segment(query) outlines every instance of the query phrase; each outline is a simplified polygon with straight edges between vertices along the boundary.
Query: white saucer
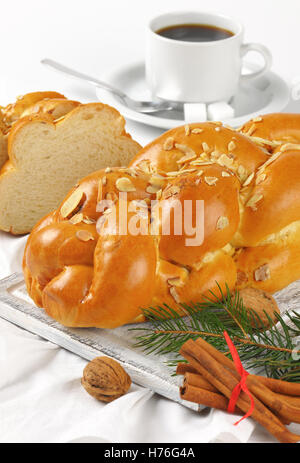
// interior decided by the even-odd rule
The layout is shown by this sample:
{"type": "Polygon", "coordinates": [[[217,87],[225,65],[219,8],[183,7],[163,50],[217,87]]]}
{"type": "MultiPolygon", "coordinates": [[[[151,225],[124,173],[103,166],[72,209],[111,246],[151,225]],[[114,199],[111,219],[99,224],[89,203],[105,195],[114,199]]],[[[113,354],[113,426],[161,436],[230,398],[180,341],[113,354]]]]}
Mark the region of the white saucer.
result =
{"type": "MultiPolygon", "coordinates": [[[[236,117],[222,121],[236,128],[250,119],[263,114],[282,111],[288,104],[290,97],[290,91],[286,82],[274,72],[269,72],[262,77],[241,85],[237,95],[234,98],[232,104],[235,110],[236,117]]],[[[185,124],[183,112],[175,110],[173,111],[163,111],[152,114],[145,114],[134,111],[128,108],[118,97],[113,95],[102,89],[98,88],[96,90],[97,97],[100,101],[111,105],[120,111],[126,118],[152,126],[168,129],[185,124]]],[[[151,100],[151,95],[145,81],[144,63],[140,62],[115,69],[101,78],[106,81],[117,87],[130,96],[138,100],[151,100]]],[[[258,67],[253,64],[247,63],[243,72],[252,71],[258,67]]]]}

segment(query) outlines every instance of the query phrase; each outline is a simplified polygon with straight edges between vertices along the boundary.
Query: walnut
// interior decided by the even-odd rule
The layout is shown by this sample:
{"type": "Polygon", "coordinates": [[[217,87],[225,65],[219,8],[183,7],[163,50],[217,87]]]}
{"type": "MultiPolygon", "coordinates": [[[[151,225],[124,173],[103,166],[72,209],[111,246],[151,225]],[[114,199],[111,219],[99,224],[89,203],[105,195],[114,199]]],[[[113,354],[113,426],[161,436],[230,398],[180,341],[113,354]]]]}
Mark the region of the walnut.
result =
{"type": "Polygon", "coordinates": [[[118,362],[108,357],[97,357],[87,364],[83,371],[83,375],[81,382],[83,386],[89,394],[98,400],[105,402],[111,402],[125,394],[129,389],[131,385],[131,381],[130,377],[118,362]]]}
{"type": "Polygon", "coordinates": [[[270,322],[267,317],[266,312],[275,325],[278,321],[276,313],[280,314],[280,311],[276,302],[274,298],[269,294],[259,289],[250,287],[242,289],[239,293],[241,298],[246,309],[250,312],[251,310],[256,313],[259,317],[262,323],[258,320],[254,321],[253,316],[255,319],[255,314],[253,314],[251,322],[252,326],[258,326],[261,328],[266,328],[270,327],[270,322]]]}

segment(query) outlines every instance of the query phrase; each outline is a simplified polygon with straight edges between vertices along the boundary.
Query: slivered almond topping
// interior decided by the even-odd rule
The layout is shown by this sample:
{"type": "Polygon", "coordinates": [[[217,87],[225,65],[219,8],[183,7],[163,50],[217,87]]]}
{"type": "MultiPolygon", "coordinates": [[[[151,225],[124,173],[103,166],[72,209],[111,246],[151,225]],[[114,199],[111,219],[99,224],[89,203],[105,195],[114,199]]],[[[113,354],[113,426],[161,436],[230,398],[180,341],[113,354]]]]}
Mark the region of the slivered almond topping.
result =
{"type": "Polygon", "coordinates": [[[222,177],[231,177],[231,176],[228,172],[224,171],[222,173],[222,177]]]}
{"type": "Polygon", "coordinates": [[[175,278],[171,278],[167,280],[168,284],[171,286],[179,287],[183,286],[183,283],[179,277],[173,277],[175,278]]]}
{"type": "Polygon", "coordinates": [[[233,141],[231,141],[228,145],[228,149],[230,152],[235,150],[236,146],[235,142],[233,141]]]}
{"type": "Polygon", "coordinates": [[[197,170],[196,168],[193,168],[189,169],[180,169],[179,173],[180,175],[183,174],[195,172],[197,170]]]}
{"type": "Polygon", "coordinates": [[[175,141],[173,137],[168,137],[163,146],[163,149],[167,151],[172,150],[174,146],[174,143],[175,141]]]}
{"type": "Polygon", "coordinates": [[[208,153],[210,150],[209,145],[205,142],[203,142],[202,145],[202,147],[205,153],[208,153]]]}
{"type": "Polygon", "coordinates": [[[103,196],[103,192],[102,179],[100,179],[98,183],[98,187],[97,202],[98,204],[101,201],[103,196]]]}
{"type": "Polygon", "coordinates": [[[259,168],[258,173],[262,173],[265,169],[267,167],[280,157],[282,154],[281,150],[280,152],[279,150],[278,152],[273,154],[263,165],[259,168]]]}
{"type": "Polygon", "coordinates": [[[248,186],[252,181],[255,175],[254,171],[247,179],[243,184],[243,187],[248,186]]]}
{"type": "Polygon", "coordinates": [[[263,183],[267,176],[264,172],[263,174],[258,175],[256,181],[256,185],[258,185],[262,183],[263,183]]]}
{"type": "Polygon", "coordinates": [[[156,185],[157,186],[153,185],[150,185],[146,188],[146,192],[150,194],[155,194],[157,193],[160,188],[161,190],[160,186],[156,185]]]}
{"type": "Polygon", "coordinates": [[[151,174],[151,168],[150,161],[148,160],[143,160],[138,164],[138,168],[143,172],[147,174],[151,174]]]}
{"type": "Polygon", "coordinates": [[[126,177],[122,177],[116,180],[116,187],[119,191],[124,192],[132,192],[136,191],[136,189],[131,181],[131,180],[126,177]]]}
{"type": "Polygon", "coordinates": [[[136,178],[137,177],[137,173],[136,172],[133,168],[125,168],[127,169],[122,169],[123,171],[132,177],[136,178]]]}
{"type": "Polygon", "coordinates": [[[216,158],[220,157],[221,153],[217,150],[213,151],[211,154],[211,158],[214,159],[218,159],[216,158]]]}
{"type": "Polygon", "coordinates": [[[111,173],[112,171],[113,170],[109,167],[108,166],[105,170],[105,173],[111,173]]]}
{"type": "Polygon", "coordinates": [[[242,182],[247,179],[247,173],[245,168],[243,167],[245,166],[239,165],[237,171],[238,176],[242,182]]]}
{"type": "Polygon", "coordinates": [[[180,173],[179,171],[170,171],[172,172],[168,172],[165,174],[169,177],[175,177],[181,174],[180,173]]]}
{"type": "Polygon", "coordinates": [[[189,161],[191,161],[197,157],[195,153],[193,154],[183,156],[180,160],[177,161],[178,164],[183,164],[189,161]]]}
{"type": "Polygon", "coordinates": [[[217,163],[224,167],[230,167],[232,166],[234,161],[233,159],[228,157],[226,154],[223,154],[218,158],[217,163]]]}
{"type": "Polygon", "coordinates": [[[190,135],[190,126],[189,125],[185,125],[185,135],[188,136],[190,135]]]}
{"type": "Polygon", "coordinates": [[[171,286],[169,289],[170,294],[173,298],[176,303],[180,303],[180,299],[178,294],[174,286],[171,286]]]}
{"type": "Polygon", "coordinates": [[[282,145],[280,149],[281,153],[282,152],[290,150],[300,150],[300,144],[296,144],[288,143],[283,145],[282,145]]]}
{"type": "Polygon", "coordinates": [[[262,122],[263,120],[263,118],[261,117],[257,117],[253,119],[253,122],[262,122]]]}
{"type": "Polygon", "coordinates": [[[102,179],[102,184],[104,187],[107,183],[107,178],[105,175],[102,179]]]}
{"type": "Polygon", "coordinates": [[[177,144],[176,142],[175,147],[175,148],[181,151],[185,154],[191,156],[196,156],[195,152],[189,146],[182,144],[177,144]]]}
{"type": "Polygon", "coordinates": [[[74,210],[78,207],[82,199],[83,195],[83,191],[79,188],[78,187],[64,203],[61,208],[60,212],[62,217],[65,218],[69,217],[74,210]]]}
{"type": "Polygon", "coordinates": [[[249,200],[246,205],[246,207],[250,207],[252,210],[256,211],[257,209],[256,205],[257,205],[258,201],[259,202],[263,199],[263,195],[261,194],[254,194],[249,200]]]}
{"type": "Polygon", "coordinates": [[[220,216],[218,220],[216,225],[216,229],[218,230],[222,230],[228,227],[229,225],[229,219],[227,217],[223,216],[220,216]]]}
{"type": "Polygon", "coordinates": [[[196,175],[200,177],[201,176],[202,176],[204,172],[205,171],[202,170],[198,171],[196,175]]]}
{"type": "Polygon", "coordinates": [[[181,190],[179,189],[181,188],[175,185],[174,185],[170,187],[165,190],[165,192],[164,196],[167,198],[168,198],[174,195],[179,194],[181,190]]]}
{"type": "Polygon", "coordinates": [[[156,195],[156,199],[159,200],[161,199],[162,195],[162,189],[161,189],[157,191],[156,195]]]}
{"type": "Polygon", "coordinates": [[[69,221],[70,223],[74,225],[79,223],[83,221],[83,214],[81,213],[77,213],[79,214],[76,214],[72,217],[71,218],[69,221]]]}
{"type": "Polygon", "coordinates": [[[216,177],[204,177],[204,181],[210,186],[215,186],[217,183],[218,182],[218,178],[216,177]]]}
{"type": "Polygon", "coordinates": [[[283,143],[276,141],[272,141],[261,138],[262,137],[249,136],[246,134],[243,135],[247,137],[250,139],[250,140],[260,145],[267,145],[274,148],[281,145],[283,143]]]}
{"type": "Polygon", "coordinates": [[[93,242],[94,238],[93,235],[89,232],[85,230],[80,230],[76,232],[76,237],[81,241],[82,241],[86,242],[92,240],[93,242]]]}
{"type": "Polygon", "coordinates": [[[159,174],[156,174],[150,177],[149,183],[154,186],[156,186],[160,188],[164,185],[166,178],[159,174]]]}
{"type": "Polygon", "coordinates": [[[271,275],[270,273],[270,269],[268,264],[265,264],[254,271],[254,275],[255,281],[265,281],[269,279],[270,279],[271,275]]]}
{"type": "Polygon", "coordinates": [[[248,136],[253,136],[251,135],[255,132],[256,128],[255,124],[252,124],[247,133],[248,136]]]}
{"type": "Polygon", "coordinates": [[[84,217],[82,221],[86,224],[93,224],[97,222],[95,220],[88,217],[84,217]]]}
{"type": "Polygon", "coordinates": [[[212,165],[215,163],[209,160],[197,159],[193,161],[191,161],[190,165],[197,166],[208,165],[212,165]]]}
{"type": "Polygon", "coordinates": [[[191,130],[192,134],[201,134],[204,130],[200,128],[195,128],[191,130]]]}

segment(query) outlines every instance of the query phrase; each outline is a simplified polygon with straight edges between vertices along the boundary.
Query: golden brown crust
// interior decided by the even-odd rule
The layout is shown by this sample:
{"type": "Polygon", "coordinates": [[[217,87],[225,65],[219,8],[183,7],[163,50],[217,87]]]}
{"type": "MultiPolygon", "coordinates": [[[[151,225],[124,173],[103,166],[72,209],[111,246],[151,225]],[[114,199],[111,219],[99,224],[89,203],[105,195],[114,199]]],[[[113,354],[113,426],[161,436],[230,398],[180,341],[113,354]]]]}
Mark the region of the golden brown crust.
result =
{"type": "Polygon", "coordinates": [[[142,150],[133,160],[128,169],[110,169],[97,172],[82,180],[77,188],[82,189],[84,195],[78,200],[76,190],[72,190],[59,209],[49,216],[34,229],[28,241],[24,257],[24,271],[29,292],[38,305],[44,306],[48,314],[69,326],[83,326],[114,327],[127,323],[144,321],[140,308],[165,304],[180,310],[180,303],[199,302],[212,291],[218,293],[217,283],[224,289],[253,287],[274,293],[300,277],[300,194],[298,176],[300,169],[300,147],[287,145],[300,139],[300,115],[270,115],[251,122],[242,129],[242,134],[216,123],[192,124],[169,131],[142,150]],[[113,235],[110,225],[98,236],[95,222],[103,215],[95,209],[98,200],[108,197],[114,200],[118,211],[121,206],[118,196],[120,182],[126,186],[129,182],[135,188],[129,189],[128,200],[157,200],[162,210],[170,210],[170,235],[164,235],[161,213],[152,217],[151,223],[157,227],[158,235],[136,236],[113,235]],[[193,208],[197,200],[204,201],[204,241],[192,247],[186,246],[187,233],[176,235],[173,224],[171,206],[176,202],[182,205],[185,200],[192,200],[193,208]],[[72,223],[72,215],[67,214],[75,191],[76,205],[74,214],[81,214],[92,219],[93,223],[72,223]],[[78,230],[90,233],[91,239],[81,242],[78,238],[78,230]]]}
{"type": "Polygon", "coordinates": [[[257,137],[272,141],[279,141],[285,143],[300,143],[300,114],[278,113],[271,114],[264,115],[248,122],[241,128],[241,133],[248,134],[253,137],[257,137]]]}

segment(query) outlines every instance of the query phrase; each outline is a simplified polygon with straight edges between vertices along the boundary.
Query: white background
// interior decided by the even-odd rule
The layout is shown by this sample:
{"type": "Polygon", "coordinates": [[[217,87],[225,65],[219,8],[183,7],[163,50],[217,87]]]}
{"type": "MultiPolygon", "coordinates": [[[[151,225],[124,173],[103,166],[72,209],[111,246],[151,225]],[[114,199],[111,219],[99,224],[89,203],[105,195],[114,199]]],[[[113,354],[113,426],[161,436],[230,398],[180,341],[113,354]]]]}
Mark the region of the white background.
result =
{"type": "MultiPolygon", "coordinates": [[[[253,0],[249,2],[238,0],[211,0],[207,2],[196,0],[83,0],[19,0],[1,1],[0,46],[1,53],[0,90],[0,105],[14,100],[17,95],[36,90],[55,90],[83,101],[92,101],[95,97],[94,91],[74,81],[66,79],[42,67],[38,62],[44,57],[52,58],[75,68],[99,77],[110,68],[143,59],[145,26],[152,16],[169,11],[201,9],[231,15],[242,21],[246,29],[246,41],[262,42],[271,49],[274,59],[273,69],[280,74],[289,82],[300,76],[299,50],[300,46],[300,0],[253,0]]],[[[0,441],[65,441],[93,436],[94,441],[140,442],[206,442],[210,440],[237,441],[273,441],[259,426],[250,439],[254,424],[249,420],[237,429],[232,426],[233,418],[213,411],[204,418],[138,387],[134,386],[131,393],[108,406],[104,406],[88,396],[81,387],[79,381],[85,361],[41,339],[0,320],[0,441]]],[[[25,238],[14,238],[1,233],[0,238],[0,278],[19,269],[25,238]]],[[[130,132],[139,142],[146,143],[158,132],[137,124],[129,123],[130,132]]]]}

